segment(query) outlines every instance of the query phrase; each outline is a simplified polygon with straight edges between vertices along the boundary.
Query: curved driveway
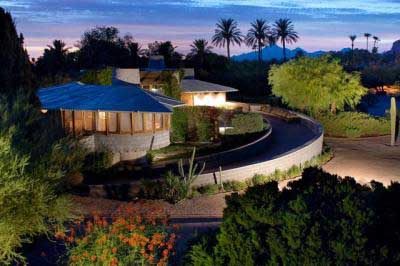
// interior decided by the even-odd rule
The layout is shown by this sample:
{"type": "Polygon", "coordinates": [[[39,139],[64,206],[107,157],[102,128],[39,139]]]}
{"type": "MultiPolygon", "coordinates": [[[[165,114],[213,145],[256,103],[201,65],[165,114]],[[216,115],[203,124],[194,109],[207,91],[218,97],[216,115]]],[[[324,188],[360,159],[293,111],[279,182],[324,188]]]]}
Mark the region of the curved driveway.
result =
{"type": "MultiPolygon", "coordinates": [[[[263,146],[257,155],[249,156],[244,153],[242,155],[242,159],[237,160],[235,163],[224,163],[224,161],[216,162],[225,170],[262,162],[273,159],[299,147],[300,146],[313,139],[315,136],[311,129],[299,122],[294,122],[290,123],[278,118],[264,114],[264,115],[270,123],[272,127],[272,132],[270,137],[257,144],[257,149],[259,149],[261,144],[263,146]]],[[[216,172],[216,168],[206,168],[205,173],[216,172]]]]}

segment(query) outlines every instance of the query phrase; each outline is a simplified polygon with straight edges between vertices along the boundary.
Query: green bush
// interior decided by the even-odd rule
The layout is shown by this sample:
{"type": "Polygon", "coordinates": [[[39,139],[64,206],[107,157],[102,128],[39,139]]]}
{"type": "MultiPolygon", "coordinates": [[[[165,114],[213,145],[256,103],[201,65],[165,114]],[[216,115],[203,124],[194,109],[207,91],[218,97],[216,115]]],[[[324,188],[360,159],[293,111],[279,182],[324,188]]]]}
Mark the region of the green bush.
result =
{"type": "Polygon", "coordinates": [[[376,118],[364,113],[354,112],[342,112],[336,115],[325,113],[327,114],[322,114],[316,115],[316,119],[323,125],[325,132],[326,136],[355,138],[360,137],[366,137],[375,136],[386,135],[390,134],[390,122],[388,119],[380,118],[376,118]]]}
{"type": "Polygon", "coordinates": [[[172,118],[172,129],[171,140],[174,142],[208,142],[212,141],[217,138],[216,131],[216,127],[218,119],[218,114],[219,112],[217,108],[205,106],[186,106],[182,107],[174,108],[172,118]]]}
{"type": "Polygon", "coordinates": [[[85,171],[92,173],[98,174],[106,170],[112,166],[112,162],[113,156],[111,152],[107,151],[103,151],[99,152],[92,152],[87,154],[84,160],[83,169],[85,171]]]}
{"type": "Polygon", "coordinates": [[[104,68],[106,69],[96,70],[89,70],[84,73],[80,80],[82,83],[89,84],[102,85],[107,86],[112,85],[112,68],[104,68]]]}
{"type": "Polygon", "coordinates": [[[212,195],[217,193],[221,190],[220,189],[219,185],[215,184],[207,184],[207,185],[199,187],[197,190],[200,194],[212,195]]]}
{"type": "Polygon", "coordinates": [[[162,197],[169,202],[174,203],[176,203],[184,199],[185,199],[188,194],[189,188],[182,182],[182,178],[179,176],[175,175],[171,172],[169,172],[165,175],[164,180],[164,182],[162,186],[162,197]]]}
{"type": "Polygon", "coordinates": [[[400,229],[398,225],[400,218],[400,183],[393,183],[387,189],[380,183],[374,182],[369,186],[363,186],[350,177],[341,178],[316,168],[308,168],[303,173],[301,179],[289,183],[287,189],[279,190],[277,181],[249,188],[244,194],[234,193],[226,198],[227,207],[224,211],[223,221],[218,231],[214,233],[207,232],[207,235],[193,243],[186,257],[186,265],[349,265],[398,265],[400,261],[400,229]]]}
{"type": "Polygon", "coordinates": [[[263,131],[265,128],[265,124],[263,118],[261,114],[253,113],[248,113],[246,114],[235,114],[232,119],[231,122],[233,128],[232,129],[230,128],[226,130],[226,134],[229,135],[240,135],[250,133],[254,133],[263,131]]]}

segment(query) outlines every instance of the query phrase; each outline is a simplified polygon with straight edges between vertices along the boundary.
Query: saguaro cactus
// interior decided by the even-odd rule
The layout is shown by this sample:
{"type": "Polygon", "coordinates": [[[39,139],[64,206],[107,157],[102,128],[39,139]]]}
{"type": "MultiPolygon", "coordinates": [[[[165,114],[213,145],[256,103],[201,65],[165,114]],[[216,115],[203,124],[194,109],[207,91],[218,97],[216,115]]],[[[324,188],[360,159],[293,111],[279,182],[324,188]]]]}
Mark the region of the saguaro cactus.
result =
{"type": "Polygon", "coordinates": [[[391,118],[391,146],[394,146],[396,141],[396,132],[397,116],[397,112],[396,101],[395,97],[392,97],[391,100],[390,116],[391,118]]]}

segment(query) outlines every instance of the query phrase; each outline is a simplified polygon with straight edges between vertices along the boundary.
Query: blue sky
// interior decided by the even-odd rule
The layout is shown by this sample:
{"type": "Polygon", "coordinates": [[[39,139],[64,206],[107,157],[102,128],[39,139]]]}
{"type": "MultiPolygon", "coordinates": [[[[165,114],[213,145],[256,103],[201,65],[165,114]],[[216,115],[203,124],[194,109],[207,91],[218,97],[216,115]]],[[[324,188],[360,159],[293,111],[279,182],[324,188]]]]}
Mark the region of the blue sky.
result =
{"type": "MultiPolygon", "coordinates": [[[[84,31],[98,25],[118,26],[122,34],[130,33],[145,47],[154,40],[172,40],[182,53],[188,52],[190,43],[196,38],[203,38],[210,39],[218,19],[222,17],[231,17],[237,20],[242,31],[246,32],[249,27],[249,22],[257,18],[264,18],[270,23],[279,18],[288,18],[292,19],[301,38],[298,43],[291,46],[293,48],[298,46],[310,51],[319,50],[332,50],[344,48],[349,46],[348,35],[355,34],[359,36],[356,42],[356,47],[364,48],[366,41],[362,36],[365,31],[378,36],[382,39],[379,45],[380,51],[388,50],[393,42],[400,38],[399,26],[400,22],[400,0],[256,0],[250,1],[236,0],[80,0],[0,0],[0,6],[12,12],[17,24],[17,29],[24,34],[27,48],[31,55],[35,57],[41,54],[44,47],[54,39],[63,39],[70,47],[74,46],[84,31]]],[[[249,51],[248,47],[233,47],[233,54],[249,51]]],[[[225,52],[216,48],[215,52],[225,52]]]]}

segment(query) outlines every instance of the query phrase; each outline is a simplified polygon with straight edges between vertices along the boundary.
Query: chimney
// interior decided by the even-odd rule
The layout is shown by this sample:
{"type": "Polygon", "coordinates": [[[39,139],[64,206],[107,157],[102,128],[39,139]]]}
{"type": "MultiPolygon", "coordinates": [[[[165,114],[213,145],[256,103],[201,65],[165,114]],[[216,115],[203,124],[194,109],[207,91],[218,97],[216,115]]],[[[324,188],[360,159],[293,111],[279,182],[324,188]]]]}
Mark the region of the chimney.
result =
{"type": "Polygon", "coordinates": [[[141,82],[140,81],[140,73],[139,69],[131,69],[117,68],[115,69],[114,78],[117,80],[122,81],[125,83],[127,83],[137,85],[139,86],[141,82]]]}

